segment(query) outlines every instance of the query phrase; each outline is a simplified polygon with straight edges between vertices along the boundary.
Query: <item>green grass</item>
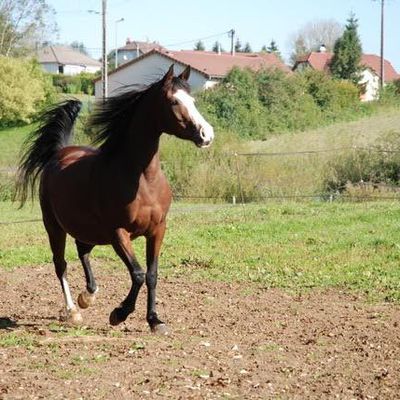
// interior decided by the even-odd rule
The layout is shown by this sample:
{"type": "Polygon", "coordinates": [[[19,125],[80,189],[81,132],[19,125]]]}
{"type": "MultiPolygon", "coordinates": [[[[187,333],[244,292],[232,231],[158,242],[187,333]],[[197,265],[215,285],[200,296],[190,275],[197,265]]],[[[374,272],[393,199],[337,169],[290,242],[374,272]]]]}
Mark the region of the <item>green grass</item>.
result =
{"type": "MultiPolygon", "coordinates": [[[[239,206],[175,204],[169,216],[168,230],[163,245],[161,259],[161,275],[176,276],[198,281],[213,280],[232,282],[256,282],[267,288],[276,287],[297,291],[307,290],[311,288],[345,288],[366,293],[373,299],[395,301],[400,301],[400,202],[385,202],[360,203],[272,203],[265,205],[246,205],[245,209],[239,206]]],[[[0,267],[6,269],[50,263],[51,257],[45,232],[40,222],[0,226],[0,267]]],[[[117,268],[124,268],[109,246],[95,248],[94,255],[100,265],[117,268]]],[[[134,249],[143,263],[144,257],[144,240],[140,239],[134,242],[134,249]]],[[[2,212],[13,218],[17,217],[10,203],[0,203],[2,212]]],[[[71,240],[67,248],[67,259],[77,261],[76,251],[71,240]]],[[[39,215],[38,210],[34,208],[30,217],[39,215]]]]}

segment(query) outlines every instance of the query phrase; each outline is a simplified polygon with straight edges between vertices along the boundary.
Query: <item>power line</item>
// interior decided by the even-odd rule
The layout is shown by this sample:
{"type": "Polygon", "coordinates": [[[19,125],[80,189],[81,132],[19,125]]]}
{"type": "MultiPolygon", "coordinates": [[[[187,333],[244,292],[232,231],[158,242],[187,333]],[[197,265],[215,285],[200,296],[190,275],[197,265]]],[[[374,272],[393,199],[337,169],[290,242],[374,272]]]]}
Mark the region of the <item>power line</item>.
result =
{"type": "Polygon", "coordinates": [[[226,34],[230,34],[228,33],[232,31],[230,29],[229,31],[225,31],[220,33],[207,36],[190,40],[170,44],[166,44],[165,47],[173,47],[182,45],[187,44],[193,43],[199,41],[207,40],[212,38],[219,37],[226,34]]]}

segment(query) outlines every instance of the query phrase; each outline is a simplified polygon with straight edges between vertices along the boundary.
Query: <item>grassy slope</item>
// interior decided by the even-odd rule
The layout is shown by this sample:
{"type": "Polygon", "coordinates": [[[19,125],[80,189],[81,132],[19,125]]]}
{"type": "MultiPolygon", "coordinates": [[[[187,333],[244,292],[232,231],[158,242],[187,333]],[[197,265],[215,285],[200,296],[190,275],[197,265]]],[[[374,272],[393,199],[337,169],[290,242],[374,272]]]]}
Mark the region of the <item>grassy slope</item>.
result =
{"type": "MultiPolygon", "coordinates": [[[[170,215],[169,226],[162,252],[162,274],[187,276],[191,279],[209,279],[258,282],[267,287],[282,287],[300,291],[314,287],[345,287],[366,292],[378,299],[400,300],[400,228],[400,204],[396,202],[354,203],[314,203],[293,203],[258,205],[248,205],[244,211],[241,206],[199,206],[175,204],[170,215]]],[[[0,225],[0,267],[7,269],[25,265],[35,265],[52,262],[44,229],[39,221],[20,224],[0,225]]],[[[37,207],[17,211],[10,203],[2,202],[0,206],[2,220],[18,220],[40,217],[37,207]]],[[[95,248],[94,255],[100,265],[121,266],[112,250],[107,246],[95,248]]],[[[69,241],[67,252],[67,260],[77,260],[73,242],[69,241]]],[[[140,238],[134,245],[141,261],[143,257],[144,241],[140,238]]]]}

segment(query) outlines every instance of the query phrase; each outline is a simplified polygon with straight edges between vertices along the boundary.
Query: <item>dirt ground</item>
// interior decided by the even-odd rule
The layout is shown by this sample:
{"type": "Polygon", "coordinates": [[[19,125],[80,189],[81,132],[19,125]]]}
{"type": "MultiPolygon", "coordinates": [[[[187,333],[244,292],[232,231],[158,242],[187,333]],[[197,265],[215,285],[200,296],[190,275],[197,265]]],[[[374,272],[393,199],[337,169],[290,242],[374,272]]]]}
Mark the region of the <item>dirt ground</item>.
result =
{"type": "MultiPolygon", "coordinates": [[[[256,285],[207,282],[195,283],[181,279],[160,279],[158,289],[158,313],[169,325],[170,335],[161,337],[150,334],[145,319],[145,288],[140,294],[136,312],[123,325],[113,328],[108,325],[108,315],[125,295],[129,284],[126,271],[96,268],[100,291],[95,306],[82,312],[85,326],[79,329],[63,327],[58,320],[63,299],[51,265],[18,269],[13,272],[0,271],[0,399],[155,399],[160,398],[183,399],[335,399],[400,399],[400,306],[391,304],[372,305],[353,294],[336,291],[314,291],[300,296],[279,290],[266,290],[256,285]]],[[[74,264],[69,279],[75,298],[84,286],[81,269],[74,264]]]]}

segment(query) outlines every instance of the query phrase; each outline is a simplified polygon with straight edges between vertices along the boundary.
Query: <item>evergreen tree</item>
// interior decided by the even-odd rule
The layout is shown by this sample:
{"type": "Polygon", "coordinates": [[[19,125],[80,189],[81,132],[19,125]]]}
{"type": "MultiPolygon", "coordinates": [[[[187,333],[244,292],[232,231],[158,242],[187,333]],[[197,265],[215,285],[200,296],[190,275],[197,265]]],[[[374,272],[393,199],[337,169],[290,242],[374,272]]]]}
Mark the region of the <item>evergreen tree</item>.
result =
{"type": "Polygon", "coordinates": [[[252,49],[249,43],[250,42],[246,42],[245,46],[243,50],[244,53],[252,53],[252,49]]]}
{"type": "Polygon", "coordinates": [[[361,42],[358,33],[358,21],[353,13],[347,21],[344,33],[336,42],[334,48],[334,55],[330,67],[332,74],[337,78],[350,80],[357,84],[359,80],[360,63],[362,52],[361,42]]]}
{"type": "Polygon", "coordinates": [[[73,41],[70,45],[73,49],[82,53],[89,56],[89,54],[83,42],[73,41]]]}
{"type": "Polygon", "coordinates": [[[279,50],[275,41],[272,39],[270,43],[270,44],[267,49],[266,49],[268,53],[274,53],[279,52],[279,50]]]}
{"type": "Polygon", "coordinates": [[[269,46],[266,48],[266,52],[270,54],[272,54],[272,53],[276,55],[280,58],[281,58],[281,54],[277,45],[275,41],[275,40],[272,39],[269,46]]]}
{"type": "Polygon", "coordinates": [[[263,45],[261,49],[261,53],[262,52],[266,53],[267,51],[267,46],[265,45],[263,45]]]}
{"type": "Polygon", "coordinates": [[[212,51],[218,53],[219,51],[224,52],[226,51],[224,50],[219,42],[220,41],[216,41],[213,46],[212,49],[212,51]]]}
{"type": "Polygon", "coordinates": [[[306,54],[308,50],[307,49],[304,38],[300,35],[296,40],[294,46],[294,51],[291,53],[290,58],[291,64],[293,65],[297,62],[298,58],[306,54]]]}
{"type": "Polygon", "coordinates": [[[194,50],[199,51],[204,51],[205,49],[204,43],[200,40],[196,42],[194,46],[194,50]]]}
{"type": "Polygon", "coordinates": [[[242,45],[239,38],[237,38],[234,48],[235,48],[235,52],[240,52],[244,51],[242,49],[242,45]]]}

